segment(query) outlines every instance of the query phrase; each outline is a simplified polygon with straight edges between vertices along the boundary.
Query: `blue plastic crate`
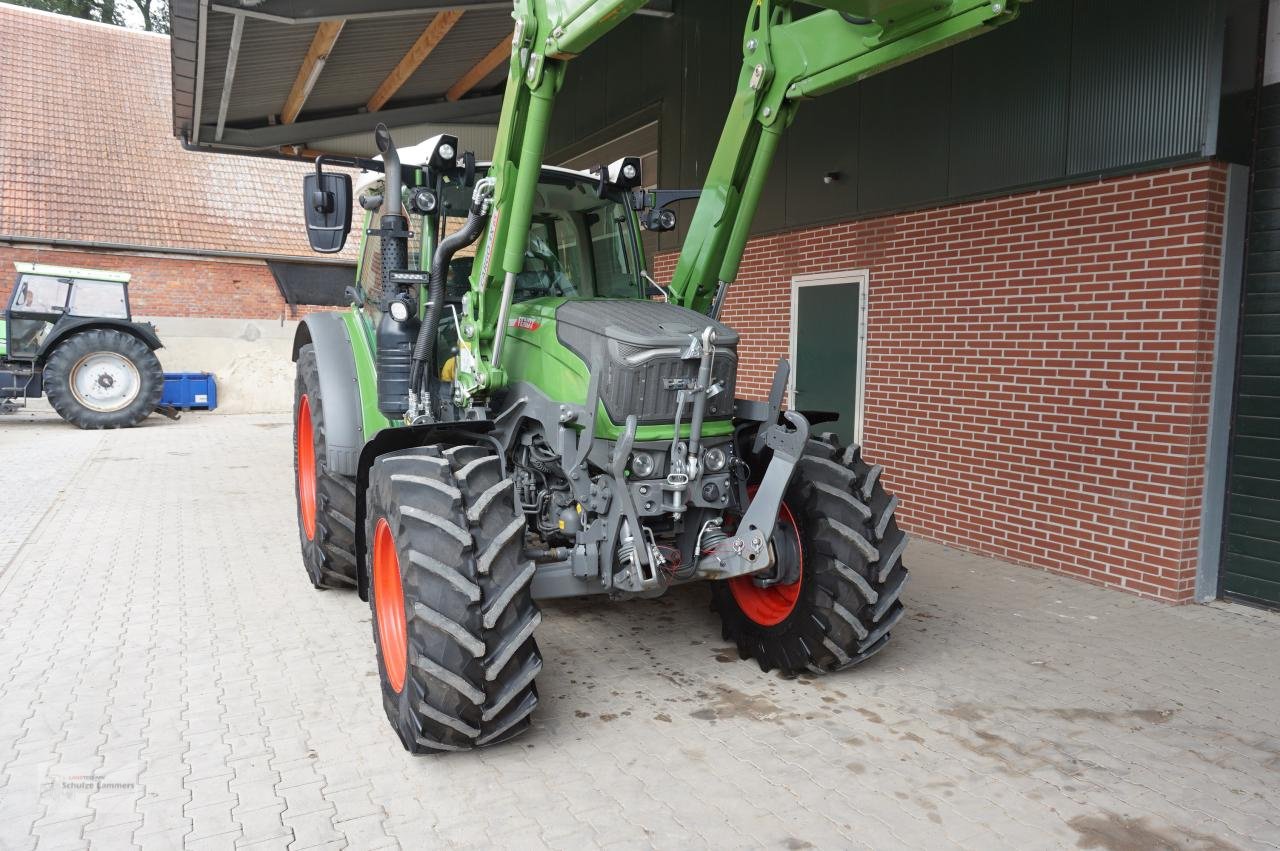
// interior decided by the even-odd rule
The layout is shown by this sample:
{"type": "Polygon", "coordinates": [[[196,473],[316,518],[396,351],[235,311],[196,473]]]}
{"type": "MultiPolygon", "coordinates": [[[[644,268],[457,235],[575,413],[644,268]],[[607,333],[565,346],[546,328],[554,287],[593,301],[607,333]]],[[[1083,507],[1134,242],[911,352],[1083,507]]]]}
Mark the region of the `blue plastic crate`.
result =
{"type": "Polygon", "coordinates": [[[215,376],[211,373],[182,372],[182,373],[164,373],[164,388],[160,404],[186,410],[193,409],[206,409],[211,411],[217,408],[217,389],[215,376]]]}

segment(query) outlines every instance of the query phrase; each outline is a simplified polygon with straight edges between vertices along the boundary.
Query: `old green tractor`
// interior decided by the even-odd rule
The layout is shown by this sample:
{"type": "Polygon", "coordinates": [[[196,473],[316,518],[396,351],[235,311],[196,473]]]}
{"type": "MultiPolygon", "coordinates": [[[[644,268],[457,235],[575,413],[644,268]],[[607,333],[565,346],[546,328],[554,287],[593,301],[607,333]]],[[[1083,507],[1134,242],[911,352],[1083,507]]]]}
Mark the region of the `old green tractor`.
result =
{"type": "Polygon", "coordinates": [[[134,426],[157,409],[164,387],[162,370],[154,351],[162,345],[152,325],[133,321],[128,296],[129,273],[17,263],[17,278],[0,323],[0,404],[8,408],[44,394],[60,417],[85,430],[134,426]]]}
{"type": "Polygon", "coordinates": [[[315,587],[354,586],[370,601],[385,710],[406,749],[431,753],[501,743],[524,730],[537,703],[539,599],[595,594],[615,599],[661,595],[674,585],[708,579],[725,636],[766,671],[826,673],[860,663],[882,649],[903,612],[905,536],[895,521],[896,502],[860,450],[810,429],[824,415],[783,409],[787,367],[781,362],[767,401],[736,396],[739,335],[717,319],[726,289],[734,281],[772,156],[800,102],[1013,19],[1017,3],[964,0],[819,0],[803,15],[787,0],[754,0],[743,40],[743,66],[734,100],[670,284],[652,281],[639,230],[675,226],[669,200],[691,194],[645,191],[638,158],[626,158],[588,173],[549,168],[541,161],[552,109],[568,61],[640,6],[643,0],[517,0],[511,62],[492,163],[478,164],[446,135],[399,152],[385,127],[375,133],[380,159],[319,158],[303,189],[309,232],[316,250],[339,251],[351,226],[354,201],[366,210],[361,263],[351,311],[307,317],[295,340],[297,509],[305,564],[315,587]],[[359,184],[325,165],[364,168],[359,184]]]}

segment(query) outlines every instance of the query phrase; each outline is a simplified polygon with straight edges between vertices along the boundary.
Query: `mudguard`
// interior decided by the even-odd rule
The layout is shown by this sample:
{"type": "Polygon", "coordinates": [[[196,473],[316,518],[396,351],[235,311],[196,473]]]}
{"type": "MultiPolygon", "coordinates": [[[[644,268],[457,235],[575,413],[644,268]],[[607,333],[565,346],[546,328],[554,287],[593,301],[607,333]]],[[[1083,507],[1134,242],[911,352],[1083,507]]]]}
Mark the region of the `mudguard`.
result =
{"type": "Polygon", "coordinates": [[[43,342],[35,357],[35,363],[42,364],[57,345],[68,337],[81,331],[95,329],[118,330],[138,338],[153,351],[163,347],[154,327],[150,324],[118,319],[119,320],[89,317],[80,318],[70,317],[63,317],[54,326],[50,334],[43,342]]]}
{"type": "Polygon", "coordinates": [[[355,551],[357,570],[357,590],[362,600],[368,600],[369,578],[367,566],[365,533],[366,499],[369,471],[378,456],[394,451],[432,444],[456,445],[462,443],[477,444],[492,443],[497,450],[501,447],[489,436],[494,428],[493,420],[463,420],[459,421],[382,429],[374,436],[360,453],[356,481],[355,551]]]}
{"type": "Polygon", "coordinates": [[[292,357],[296,363],[300,348],[310,342],[316,353],[325,424],[326,460],[330,472],[350,477],[356,477],[360,454],[365,442],[360,395],[352,344],[345,323],[339,313],[317,313],[307,316],[299,325],[294,339],[292,357]]]}

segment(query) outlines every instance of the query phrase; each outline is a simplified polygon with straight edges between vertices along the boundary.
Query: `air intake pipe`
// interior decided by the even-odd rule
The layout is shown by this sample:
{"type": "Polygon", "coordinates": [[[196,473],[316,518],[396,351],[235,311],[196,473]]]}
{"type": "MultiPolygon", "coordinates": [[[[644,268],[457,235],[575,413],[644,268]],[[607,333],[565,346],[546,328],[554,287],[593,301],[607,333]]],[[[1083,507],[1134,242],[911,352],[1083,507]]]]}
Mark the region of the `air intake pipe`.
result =
{"type": "Polygon", "coordinates": [[[411,379],[412,353],[417,321],[416,316],[404,321],[397,321],[390,312],[390,304],[400,294],[390,275],[394,271],[407,269],[408,261],[408,220],[401,211],[402,173],[400,160],[388,128],[380,123],[375,130],[375,142],[383,157],[384,169],[384,189],[382,199],[382,213],[379,224],[382,295],[379,306],[382,313],[377,330],[376,358],[378,407],[383,414],[392,418],[402,417],[411,404],[411,379]]]}
{"type": "Polygon", "coordinates": [[[421,409],[433,419],[435,415],[427,379],[427,365],[433,350],[443,312],[448,271],[451,260],[457,251],[475,242],[483,231],[494,184],[493,178],[484,178],[476,183],[467,219],[461,228],[441,241],[434,255],[429,274],[427,311],[413,351],[410,383],[422,400],[421,409]]]}

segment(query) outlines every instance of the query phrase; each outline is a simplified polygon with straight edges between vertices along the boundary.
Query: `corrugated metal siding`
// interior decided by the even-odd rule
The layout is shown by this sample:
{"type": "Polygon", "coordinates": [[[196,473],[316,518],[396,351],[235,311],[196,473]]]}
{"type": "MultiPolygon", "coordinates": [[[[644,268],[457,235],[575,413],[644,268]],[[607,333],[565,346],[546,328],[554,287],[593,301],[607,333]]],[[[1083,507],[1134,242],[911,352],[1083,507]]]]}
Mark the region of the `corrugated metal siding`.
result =
{"type": "Polygon", "coordinates": [[[1223,592],[1280,605],[1280,83],[1264,89],[1256,153],[1244,291],[1237,390],[1233,428],[1225,557],[1221,572],[1223,592]]]}
{"type": "Polygon", "coordinates": [[[1056,0],[1038,2],[1014,24],[953,48],[950,160],[948,196],[957,197],[982,193],[993,187],[1027,185],[1062,177],[1066,161],[1070,78],[1071,40],[1062,36],[1071,30],[1073,3],[1056,0]]]}
{"type": "Polygon", "coordinates": [[[1216,78],[1206,72],[1214,55],[1213,44],[1222,35],[1218,31],[1219,4],[1202,0],[1162,0],[1158,3],[1105,0],[1075,0],[1075,24],[1072,31],[1071,99],[1068,170],[1071,174],[1099,171],[1126,164],[1154,161],[1198,153],[1206,147],[1208,86],[1216,78]]]}
{"type": "MultiPolygon", "coordinates": [[[[1010,26],[803,105],[780,150],[753,229],[757,234],[1067,181],[1079,176],[1139,169],[1150,164],[1200,159],[1216,130],[1208,93],[1217,96],[1221,14],[1218,0],[1038,0],[1024,5],[1021,19],[1010,26]]],[[[714,150],[741,63],[741,31],[747,6],[715,0],[681,0],[674,20],[629,20],[574,64],[558,103],[549,150],[571,153],[586,139],[597,145],[607,127],[620,136],[632,128],[613,123],[654,105],[661,113],[661,186],[699,186],[714,150]],[[633,58],[638,44],[659,60],[644,64],[641,73],[617,74],[610,57],[633,58]],[[621,85],[622,76],[642,82],[621,85]]],[[[678,235],[664,235],[663,249],[679,247],[678,235]]]]}

